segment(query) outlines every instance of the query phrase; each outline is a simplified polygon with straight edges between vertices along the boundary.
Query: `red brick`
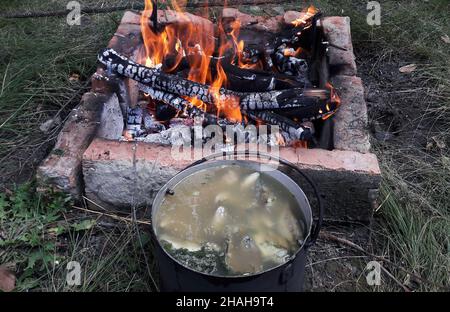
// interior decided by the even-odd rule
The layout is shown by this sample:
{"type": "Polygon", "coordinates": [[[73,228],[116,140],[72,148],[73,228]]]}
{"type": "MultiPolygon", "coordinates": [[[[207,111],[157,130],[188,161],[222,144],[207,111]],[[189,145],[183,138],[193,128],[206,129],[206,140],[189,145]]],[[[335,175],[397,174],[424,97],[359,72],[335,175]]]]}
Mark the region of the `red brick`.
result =
{"type": "Polygon", "coordinates": [[[364,88],[360,78],[353,76],[334,76],[331,81],[334,86],[338,91],[341,98],[341,106],[334,117],[334,145],[336,149],[354,151],[365,153],[369,152],[370,148],[370,144],[368,130],[368,123],[367,108],[364,96],[364,88]]]}
{"type": "Polygon", "coordinates": [[[364,173],[370,175],[380,175],[380,170],[377,158],[374,154],[368,153],[364,154],[352,151],[343,151],[335,150],[331,151],[318,149],[297,149],[298,163],[301,167],[308,168],[314,168],[314,167],[322,169],[340,171],[348,171],[358,173],[364,173]]]}
{"type": "Polygon", "coordinates": [[[293,24],[291,23],[296,20],[302,16],[302,13],[297,11],[286,11],[283,16],[283,20],[285,24],[289,25],[293,24]]]}
{"type": "Polygon", "coordinates": [[[241,12],[237,9],[233,8],[224,8],[222,12],[222,19],[226,21],[232,21],[236,20],[240,21],[242,28],[251,29],[262,31],[266,31],[276,33],[281,31],[283,18],[282,16],[269,17],[257,16],[249,15],[241,12]]]}
{"type": "MultiPolygon", "coordinates": [[[[178,160],[173,157],[172,147],[141,143],[117,142],[109,142],[105,140],[95,139],[84,155],[83,164],[87,196],[105,207],[123,207],[130,206],[132,200],[139,205],[149,205],[159,188],[180,170],[191,164],[194,160],[178,160]],[[132,185],[138,185],[137,189],[132,185]]],[[[325,197],[326,218],[330,220],[370,222],[372,214],[372,208],[373,194],[380,184],[380,169],[375,155],[348,151],[329,151],[318,149],[298,149],[281,147],[278,155],[302,169],[310,175],[319,186],[321,193],[325,197]]],[[[273,155],[278,156],[274,151],[268,152],[273,155]]]]}
{"type": "Polygon", "coordinates": [[[357,73],[356,65],[351,35],[350,21],[350,17],[344,17],[335,16],[331,17],[326,17],[321,20],[321,24],[326,38],[333,45],[346,49],[346,51],[330,46],[328,54],[330,65],[334,67],[338,74],[353,76],[357,73]]]}
{"type": "Polygon", "coordinates": [[[134,156],[135,142],[115,141],[107,140],[105,139],[95,138],[90,145],[85,151],[83,155],[83,159],[87,160],[96,161],[106,161],[123,160],[132,162],[134,156]]]}
{"type": "Polygon", "coordinates": [[[43,162],[37,171],[37,178],[39,185],[43,188],[47,187],[54,188],[64,191],[76,197],[81,196],[81,159],[83,153],[90,143],[98,126],[100,111],[102,104],[108,99],[104,95],[92,93],[85,93],[78,107],[73,110],[70,115],[58,137],[54,148],[52,152],[43,162]]]}
{"type": "Polygon", "coordinates": [[[252,15],[246,14],[241,12],[237,9],[233,8],[224,8],[222,12],[222,19],[227,20],[239,20],[241,24],[241,28],[258,22],[257,17],[252,15]]]}
{"type": "Polygon", "coordinates": [[[121,24],[133,24],[140,25],[141,14],[139,14],[135,12],[129,11],[125,11],[123,16],[121,20],[121,24]]]}

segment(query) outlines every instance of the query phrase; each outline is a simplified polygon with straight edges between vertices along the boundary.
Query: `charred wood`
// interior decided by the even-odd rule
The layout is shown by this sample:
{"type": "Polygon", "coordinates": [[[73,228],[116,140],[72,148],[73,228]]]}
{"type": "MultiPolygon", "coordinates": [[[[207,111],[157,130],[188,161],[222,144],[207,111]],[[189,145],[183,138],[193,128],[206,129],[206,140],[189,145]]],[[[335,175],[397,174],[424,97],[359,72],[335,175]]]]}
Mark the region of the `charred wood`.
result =
{"type": "MultiPolygon", "coordinates": [[[[308,121],[313,121],[323,119],[327,119],[327,117],[335,113],[338,107],[338,104],[311,95],[304,98],[303,106],[299,107],[291,108],[276,110],[278,114],[285,116],[285,117],[297,120],[301,122],[308,121]]],[[[323,91],[325,89],[317,89],[323,91]]],[[[306,91],[309,92],[310,90],[306,91]]]]}
{"type": "Polygon", "coordinates": [[[295,57],[290,55],[286,55],[285,49],[286,50],[288,49],[287,45],[283,44],[277,50],[274,55],[274,59],[277,69],[281,72],[288,75],[294,76],[305,84],[307,84],[308,70],[308,64],[306,60],[295,57]]]}
{"type": "Polygon", "coordinates": [[[155,116],[158,120],[162,121],[166,121],[170,120],[176,116],[178,112],[175,108],[168,104],[162,103],[157,103],[155,110],[155,116]]]}
{"type": "MultiPolygon", "coordinates": [[[[304,84],[290,76],[278,73],[252,69],[241,68],[232,64],[230,58],[226,57],[219,59],[213,56],[210,61],[210,68],[213,75],[216,75],[216,66],[220,60],[222,68],[223,68],[227,75],[227,88],[232,91],[245,92],[262,92],[276,90],[280,90],[292,88],[299,88],[304,86],[304,84]]],[[[167,72],[167,69],[173,69],[169,72],[179,73],[190,69],[191,58],[196,57],[187,55],[179,61],[173,56],[166,57],[162,66],[162,70],[167,72]]],[[[187,76],[182,74],[178,76],[187,76]]]]}
{"type": "Polygon", "coordinates": [[[312,16],[303,23],[297,26],[293,25],[287,28],[275,39],[274,46],[279,47],[280,45],[288,43],[289,44],[300,46],[306,43],[310,43],[312,38],[308,37],[315,32],[315,25],[318,19],[322,16],[322,12],[318,12],[313,16],[312,16]]]}
{"type": "Polygon", "coordinates": [[[319,136],[318,145],[319,148],[330,150],[330,151],[334,149],[334,120],[330,118],[330,119],[325,120],[321,126],[320,133],[317,135],[319,136]]]}
{"type": "Polygon", "coordinates": [[[205,103],[213,105],[218,102],[232,106],[239,107],[244,110],[261,110],[282,109],[303,107],[310,104],[310,97],[315,95],[316,92],[322,92],[321,96],[326,96],[326,90],[320,90],[296,88],[285,90],[262,92],[238,92],[229,90],[224,88],[219,88],[217,97],[212,93],[209,86],[195,82],[162,72],[158,69],[154,68],[149,68],[134,62],[125,57],[120,55],[112,49],[104,49],[98,56],[98,60],[110,70],[115,71],[119,74],[135,80],[151,88],[178,96],[196,97],[205,103]]]}
{"type": "Polygon", "coordinates": [[[143,84],[139,84],[139,89],[155,100],[160,101],[180,112],[185,112],[190,118],[198,117],[202,118],[204,124],[216,124],[222,126],[233,124],[232,122],[222,118],[219,118],[213,114],[207,113],[197,107],[192,105],[189,101],[183,98],[173,94],[166,92],[154,89],[143,84]]]}
{"type": "Polygon", "coordinates": [[[230,84],[229,87],[231,90],[243,92],[260,92],[276,90],[281,90],[293,88],[299,88],[304,87],[304,84],[286,75],[258,70],[252,69],[245,69],[223,61],[222,66],[227,75],[230,84]]]}
{"type": "Polygon", "coordinates": [[[287,118],[270,111],[246,111],[245,114],[249,117],[256,121],[262,121],[267,124],[279,126],[281,131],[289,135],[289,139],[294,140],[298,140],[311,141],[313,133],[310,128],[305,127],[287,118]]]}

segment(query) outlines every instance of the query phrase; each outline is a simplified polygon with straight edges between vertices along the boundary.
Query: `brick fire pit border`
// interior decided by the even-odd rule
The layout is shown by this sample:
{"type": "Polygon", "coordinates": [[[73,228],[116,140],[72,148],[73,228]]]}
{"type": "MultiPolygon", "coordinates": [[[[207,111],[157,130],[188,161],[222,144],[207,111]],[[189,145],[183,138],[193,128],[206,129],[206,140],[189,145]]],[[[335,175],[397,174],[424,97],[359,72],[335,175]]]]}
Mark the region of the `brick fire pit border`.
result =
{"type": "MultiPolygon", "coordinates": [[[[137,142],[122,142],[98,138],[96,134],[103,106],[110,98],[112,93],[108,85],[94,74],[91,91],[84,95],[79,106],[72,111],[57,140],[54,150],[38,169],[37,178],[41,190],[55,188],[71,194],[75,199],[80,199],[84,195],[93,202],[109,209],[128,208],[132,205],[143,206],[150,205],[153,197],[163,184],[189,163],[174,161],[170,155],[171,147],[137,142]]],[[[370,222],[373,212],[373,208],[381,178],[380,170],[376,156],[370,153],[370,146],[367,125],[367,112],[362,81],[357,74],[350,29],[350,19],[346,17],[324,17],[320,24],[328,41],[336,46],[343,47],[346,51],[330,47],[328,53],[331,81],[340,93],[342,104],[334,119],[334,150],[310,149],[280,148],[280,156],[296,164],[310,173],[319,186],[326,205],[326,220],[370,222]]],[[[140,43],[140,15],[132,12],[125,12],[120,25],[109,45],[120,53],[131,55],[140,43]]],[[[224,14],[246,21],[254,27],[277,27],[283,20],[287,23],[298,17],[298,12],[288,11],[282,16],[267,18],[250,16],[229,8],[224,10],[224,14]]],[[[164,11],[159,11],[159,18],[169,20],[174,17],[164,11]]],[[[132,102],[136,95],[129,93],[128,101],[132,102]]],[[[96,72],[101,74],[101,68],[96,72]]]]}

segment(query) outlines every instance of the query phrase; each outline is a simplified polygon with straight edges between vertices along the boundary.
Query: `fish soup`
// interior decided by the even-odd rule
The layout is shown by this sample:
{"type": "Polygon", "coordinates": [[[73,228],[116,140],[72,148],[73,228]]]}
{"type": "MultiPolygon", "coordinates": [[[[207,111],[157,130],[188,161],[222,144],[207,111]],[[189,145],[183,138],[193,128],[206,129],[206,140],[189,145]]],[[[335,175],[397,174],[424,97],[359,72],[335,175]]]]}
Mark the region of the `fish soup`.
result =
{"type": "Polygon", "coordinates": [[[278,181],[266,173],[236,165],[225,165],[201,170],[185,178],[172,188],[173,193],[165,196],[155,216],[155,231],[159,241],[166,252],[179,262],[195,271],[218,276],[236,276],[254,274],[265,271],[289,261],[300,248],[305,237],[305,225],[296,212],[299,208],[294,196],[278,181]]]}

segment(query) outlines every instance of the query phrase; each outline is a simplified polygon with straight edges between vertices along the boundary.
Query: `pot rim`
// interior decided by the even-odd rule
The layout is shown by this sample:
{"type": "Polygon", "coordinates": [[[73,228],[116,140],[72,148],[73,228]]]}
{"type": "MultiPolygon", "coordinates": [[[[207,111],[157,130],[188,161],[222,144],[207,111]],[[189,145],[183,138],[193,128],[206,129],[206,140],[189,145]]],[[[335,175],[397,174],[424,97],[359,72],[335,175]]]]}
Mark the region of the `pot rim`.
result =
{"type": "Polygon", "coordinates": [[[308,199],[300,186],[293,179],[283,172],[258,161],[246,160],[224,159],[226,160],[212,160],[189,167],[181,171],[173,177],[159,190],[152,203],[151,212],[151,227],[152,235],[158,246],[170,259],[188,270],[207,277],[217,278],[236,279],[252,277],[257,277],[268,272],[278,269],[289,264],[304,250],[310,237],[313,223],[312,210],[308,199]],[[190,268],[167,252],[161,243],[155,229],[154,216],[156,212],[160,207],[162,202],[168,191],[188,177],[200,170],[224,166],[234,166],[241,166],[253,169],[259,172],[263,172],[275,179],[286,187],[296,200],[304,218],[305,226],[303,243],[291,257],[288,261],[260,272],[255,273],[229,276],[207,273],[190,268]],[[271,168],[271,170],[265,171],[256,169],[259,167],[271,168]],[[297,193],[291,192],[287,184],[292,188],[297,188],[297,193]],[[304,210],[307,210],[308,217],[304,210]],[[280,181],[283,179],[287,181],[280,181]],[[303,201],[303,207],[301,201],[303,201]]]}

